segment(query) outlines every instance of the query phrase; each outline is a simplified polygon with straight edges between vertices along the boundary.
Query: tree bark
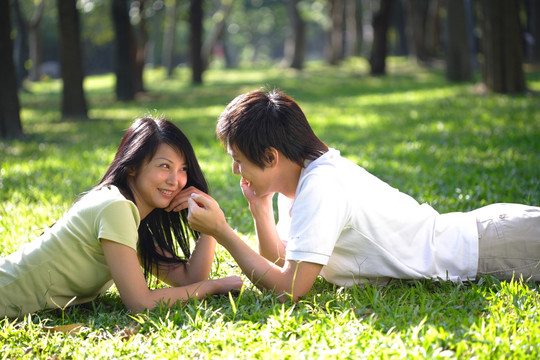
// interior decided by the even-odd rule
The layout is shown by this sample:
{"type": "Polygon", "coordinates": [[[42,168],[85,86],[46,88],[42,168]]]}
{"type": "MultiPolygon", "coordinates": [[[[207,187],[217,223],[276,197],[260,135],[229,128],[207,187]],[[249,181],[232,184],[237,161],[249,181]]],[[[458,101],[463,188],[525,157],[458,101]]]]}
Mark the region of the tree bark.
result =
{"type": "Polygon", "coordinates": [[[233,0],[222,0],[220,9],[216,13],[214,17],[216,21],[212,30],[206,41],[203,42],[201,49],[201,53],[202,69],[203,71],[207,69],[209,64],[210,59],[215,46],[221,38],[222,39],[226,24],[232,8],[233,0]]]}
{"type": "Polygon", "coordinates": [[[528,47],[527,56],[527,60],[533,62],[540,62],[540,0],[526,0],[527,25],[528,39],[527,43],[528,47]]]}
{"type": "Polygon", "coordinates": [[[116,77],[116,83],[115,88],[117,99],[121,101],[129,101],[135,99],[134,75],[133,77],[134,67],[134,59],[132,53],[132,31],[129,17],[127,0],[113,0],[112,5],[112,14],[115,33],[115,54],[114,65],[116,77]]]}
{"type": "Polygon", "coordinates": [[[387,38],[387,32],[389,27],[395,0],[381,0],[380,7],[378,11],[373,16],[373,23],[374,37],[372,49],[372,53],[370,59],[371,75],[386,75],[387,38]]]}
{"type": "Polygon", "coordinates": [[[202,44],[203,22],[203,0],[190,0],[190,59],[192,71],[192,84],[202,84],[203,65],[202,54],[202,44]]]}
{"type": "Polygon", "coordinates": [[[358,52],[359,47],[358,44],[358,39],[360,39],[358,31],[358,22],[361,22],[359,14],[361,15],[357,9],[359,5],[356,0],[346,0],[345,7],[345,56],[355,56],[358,52]]]}
{"type": "Polygon", "coordinates": [[[330,0],[330,5],[331,27],[329,36],[328,59],[329,64],[336,65],[340,63],[343,58],[343,32],[344,10],[344,6],[345,0],[330,0]]]}
{"type": "Polygon", "coordinates": [[[519,2],[504,0],[480,0],[479,5],[479,18],[482,30],[481,42],[483,57],[483,81],[488,88],[498,93],[523,93],[526,89],[523,67],[523,46],[522,33],[519,20],[519,2]]]}
{"type": "Polygon", "coordinates": [[[27,75],[27,72],[25,64],[28,58],[28,36],[26,22],[24,18],[21,10],[20,5],[18,0],[13,0],[13,8],[16,20],[17,35],[15,39],[14,48],[14,57],[16,73],[17,85],[18,89],[23,89],[23,84],[24,79],[27,75]]]}
{"type": "Polygon", "coordinates": [[[287,0],[287,12],[289,16],[290,24],[290,31],[285,43],[284,56],[284,60],[285,66],[300,70],[303,66],[305,54],[305,23],[302,18],[298,6],[299,0],[287,0]]]}
{"type": "Polygon", "coordinates": [[[446,0],[447,24],[446,75],[447,79],[451,81],[468,81],[472,80],[472,68],[470,58],[471,49],[469,45],[468,34],[473,29],[468,29],[465,4],[465,0],[446,0]]]}
{"type": "Polygon", "coordinates": [[[23,136],[23,132],[20,117],[20,106],[18,96],[17,82],[15,72],[15,68],[13,60],[13,43],[11,37],[11,17],[10,1],[6,1],[2,3],[0,14],[0,79],[2,79],[2,86],[0,86],[0,138],[15,138],[23,136]]]}
{"type": "Polygon", "coordinates": [[[162,65],[166,70],[168,78],[172,78],[173,74],[174,66],[173,62],[174,60],[174,47],[176,35],[177,12],[178,0],[169,0],[166,4],[165,26],[163,42],[162,59],[162,65]]]}
{"type": "Polygon", "coordinates": [[[144,13],[144,9],[146,4],[146,0],[138,0],[139,5],[140,21],[136,29],[132,27],[133,35],[133,39],[132,43],[134,47],[134,70],[133,74],[134,78],[134,87],[135,93],[144,92],[144,83],[143,76],[146,59],[146,49],[149,37],[147,27],[147,21],[144,13]]]}
{"type": "Polygon", "coordinates": [[[76,2],[72,0],[58,0],[58,4],[60,37],[60,50],[61,70],[63,83],[62,100],[62,116],[65,118],[71,118],[88,119],[87,108],[83,87],[84,76],[80,38],[79,13],[76,7],[76,2]]]}

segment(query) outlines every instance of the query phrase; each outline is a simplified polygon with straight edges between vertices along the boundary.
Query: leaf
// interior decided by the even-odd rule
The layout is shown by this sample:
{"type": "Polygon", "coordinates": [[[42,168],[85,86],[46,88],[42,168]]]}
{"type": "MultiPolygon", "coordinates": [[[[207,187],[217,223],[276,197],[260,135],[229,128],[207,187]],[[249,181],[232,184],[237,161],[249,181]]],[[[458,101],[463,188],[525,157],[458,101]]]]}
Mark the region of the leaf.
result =
{"type": "Polygon", "coordinates": [[[128,326],[125,327],[116,333],[116,335],[120,337],[123,340],[127,340],[134,335],[135,335],[139,332],[141,328],[140,324],[134,322],[128,326]]]}
{"type": "Polygon", "coordinates": [[[77,323],[73,324],[64,325],[52,326],[43,326],[43,329],[49,332],[59,332],[71,335],[75,335],[78,334],[85,324],[83,323],[77,323]]]}

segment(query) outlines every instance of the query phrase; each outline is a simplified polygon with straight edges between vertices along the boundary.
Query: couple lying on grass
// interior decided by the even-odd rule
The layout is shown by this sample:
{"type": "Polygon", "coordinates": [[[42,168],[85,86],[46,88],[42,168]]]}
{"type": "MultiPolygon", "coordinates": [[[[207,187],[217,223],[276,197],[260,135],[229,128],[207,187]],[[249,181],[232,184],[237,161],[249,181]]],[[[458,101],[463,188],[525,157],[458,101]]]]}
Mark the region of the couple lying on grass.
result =
{"type": "Polygon", "coordinates": [[[101,181],[90,191],[80,197],[66,214],[36,240],[0,261],[0,317],[17,317],[40,310],[87,302],[107,290],[114,281],[125,307],[138,311],[193,298],[239,290],[244,284],[239,276],[208,280],[217,242],[228,250],[249,280],[259,288],[270,289],[295,301],[309,291],[319,275],[334,284],[345,286],[383,279],[441,279],[457,282],[475,279],[486,273],[502,280],[521,277],[527,280],[540,281],[540,208],[517,204],[495,204],[469,212],[440,214],[427,204],[421,204],[344,158],[315,135],[298,104],[282,92],[257,90],[238,96],[227,106],[218,119],[217,134],[233,160],[233,173],[241,175],[240,186],[254,220],[259,249],[258,254],[242,241],[229,225],[217,202],[207,194],[207,185],[190,143],[181,130],[167,120],[147,118],[137,119],[126,132],[113,161],[101,181]],[[152,273],[171,287],[149,290],[146,280],[152,273]],[[275,223],[272,200],[278,192],[279,222],[275,223]],[[190,239],[197,239],[192,252],[189,245],[190,239]]]}

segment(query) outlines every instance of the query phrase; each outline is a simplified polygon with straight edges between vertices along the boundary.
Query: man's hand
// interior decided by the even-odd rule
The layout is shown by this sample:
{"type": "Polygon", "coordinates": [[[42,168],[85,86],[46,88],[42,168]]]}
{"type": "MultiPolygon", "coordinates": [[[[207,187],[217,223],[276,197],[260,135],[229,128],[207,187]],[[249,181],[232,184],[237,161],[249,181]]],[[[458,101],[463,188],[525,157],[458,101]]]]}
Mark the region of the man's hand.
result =
{"type": "Polygon", "coordinates": [[[243,194],[249,204],[249,208],[255,218],[261,210],[267,210],[269,206],[271,211],[272,207],[272,199],[275,194],[270,194],[259,197],[255,193],[251,188],[246,180],[242,177],[240,181],[240,186],[243,194]]]}
{"type": "Polygon", "coordinates": [[[189,213],[188,214],[188,224],[192,229],[214,237],[218,240],[219,236],[228,226],[223,212],[216,201],[207,194],[192,193],[187,199],[189,213]]]}

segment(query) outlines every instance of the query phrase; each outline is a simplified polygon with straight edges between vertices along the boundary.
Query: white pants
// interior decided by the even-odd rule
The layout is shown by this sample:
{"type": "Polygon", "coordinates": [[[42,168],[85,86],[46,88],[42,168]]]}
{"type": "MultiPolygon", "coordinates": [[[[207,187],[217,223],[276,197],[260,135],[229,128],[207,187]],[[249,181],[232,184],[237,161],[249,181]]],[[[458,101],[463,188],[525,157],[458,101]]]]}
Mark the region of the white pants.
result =
{"type": "Polygon", "coordinates": [[[472,211],[477,219],[479,238],[479,247],[478,276],[488,274],[502,280],[518,279],[540,281],[540,207],[536,207],[516,204],[494,204],[472,211]]]}

